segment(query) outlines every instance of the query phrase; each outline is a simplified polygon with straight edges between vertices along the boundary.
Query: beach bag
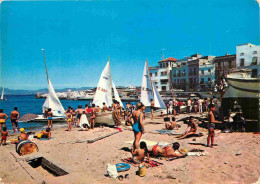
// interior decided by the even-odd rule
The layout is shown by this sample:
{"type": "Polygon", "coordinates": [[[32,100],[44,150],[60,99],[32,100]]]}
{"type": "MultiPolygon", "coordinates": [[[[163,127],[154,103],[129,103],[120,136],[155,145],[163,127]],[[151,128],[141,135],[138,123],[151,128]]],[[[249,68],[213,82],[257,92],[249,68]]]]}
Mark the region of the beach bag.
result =
{"type": "Polygon", "coordinates": [[[113,178],[117,178],[118,177],[118,173],[117,170],[116,165],[113,165],[108,163],[107,168],[107,173],[109,176],[109,177],[113,178]]]}
{"type": "Polygon", "coordinates": [[[139,167],[138,174],[140,177],[144,177],[146,174],[146,166],[144,165],[140,165],[139,167]]]}

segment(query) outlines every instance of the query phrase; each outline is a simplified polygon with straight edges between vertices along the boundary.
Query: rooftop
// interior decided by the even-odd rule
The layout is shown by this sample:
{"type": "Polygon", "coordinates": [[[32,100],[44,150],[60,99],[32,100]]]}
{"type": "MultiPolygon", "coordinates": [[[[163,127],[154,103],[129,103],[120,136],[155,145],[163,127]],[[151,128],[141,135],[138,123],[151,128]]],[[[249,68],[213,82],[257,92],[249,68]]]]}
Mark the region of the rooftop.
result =
{"type": "Polygon", "coordinates": [[[172,57],[170,57],[168,58],[160,61],[157,63],[169,61],[173,62],[177,61],[177,59],[172,57]]]}

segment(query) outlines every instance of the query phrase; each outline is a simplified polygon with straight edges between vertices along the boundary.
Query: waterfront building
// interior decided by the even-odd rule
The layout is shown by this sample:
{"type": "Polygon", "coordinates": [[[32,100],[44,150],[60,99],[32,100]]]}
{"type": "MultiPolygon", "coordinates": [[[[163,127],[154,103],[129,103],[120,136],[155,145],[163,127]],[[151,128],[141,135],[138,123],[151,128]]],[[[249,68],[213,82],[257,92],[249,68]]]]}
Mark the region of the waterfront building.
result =
{"type": "Polygon", "coordinates": [[[172,69],[172,67],[177,60],[177,59],[176,59],[172,57],[165,59],[158,62],[158,66],[150,67],[149,68],[151,80],[155,85],[159,92],[163,91],[167,91],[171,90],[171,86],[169,78],[170,74],[170,72],[172,69]]]}
{"type": "Polygon", "coordinates": [[[238,45],[236,47],[236,64],[237,68],[247,68],[251,69],[251,73],[252,77],[260,77],[260,55],[260,46],[258,46],[248,43],[244,44],[238,45]]]}
{"type": "Polygon", "coordinates": [[[214,87],[215,77],[215,68],[213,62],[213,57],[210,61],[209,59],[208,62],[204,62],[200,63],[199,68],[199,87],[200,91],[204,91],[209,90],[213,87],[214,87]]]}
{"type": "Polygon", "coordinates": [[[227,52],[226,55],[222,56],[215,57],[213,62],[215,66],[215,84],[219,84],[221,80],[222,76],[224,78],[227,74],[231,73],[232,69],[236,68],[236,54],[232,55],[229,55],[227,52]]]}

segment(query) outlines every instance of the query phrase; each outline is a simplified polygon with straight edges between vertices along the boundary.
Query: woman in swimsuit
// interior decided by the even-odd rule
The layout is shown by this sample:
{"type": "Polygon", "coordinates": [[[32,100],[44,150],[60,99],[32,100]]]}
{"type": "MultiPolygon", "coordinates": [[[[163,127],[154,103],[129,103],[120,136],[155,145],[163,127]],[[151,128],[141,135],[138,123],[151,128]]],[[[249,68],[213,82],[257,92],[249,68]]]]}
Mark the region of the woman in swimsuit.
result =
{"type": "Polygon", "coordinates": [[[214,116],[213,111],[215,111],[215,106],[214,104],[210,104],[209,107],[210,110],[208,114],[209,121],[208,130],[207,146],[208,148],[210,144],[210,139],[211,141],[211,146],[209,147],[213,148],[214,142],[215,133],[214,132],[215,127],[215,123],[223,123],[219,121],[216,121],[214,116]]]}
{"type": "Polygon", "coordinates": [[[179,151],[180,144],[177,142],[176,142],[171,145],[169,145],[164,148],[163,148],[158,145],[153,146],[152,151],[153,156],[157,156],[170,157],[180,157],[185,155],[183,153],[179,151]],[[180,153],[176,153],[177,150],[180,153]]]}
{"type": "Polygon", "coordinates": [[[2,127],[5,127],[5,123],[8,118],[8,117],[4,112],[3,114],[3,109],[0,109],[0,133],[2,131],[2,127]]]}
{"type": "Polygon", "coordinates": [[[139,142],[141,138],[142,134],[144,134],[144,127],[142,121],[143,123],[142,105],[143,107],[142,103],[138,102],[137,105],[137,111],[136,109],[133,113],[133,117],[134,123],[132,126],[135,138],[133,145],[134,143],[134,150],[139,148],[139,142]]]}
{"type": "Polygon", "coordinates": [[[191,115],[189,118],[189,123],[187,128],[184,133],[180,136],[177,136],[177,138],[181,139],[185,138],[189,135],[195,134],[197,129],[197,124],[193,121],[193,117],[191,115]]]}

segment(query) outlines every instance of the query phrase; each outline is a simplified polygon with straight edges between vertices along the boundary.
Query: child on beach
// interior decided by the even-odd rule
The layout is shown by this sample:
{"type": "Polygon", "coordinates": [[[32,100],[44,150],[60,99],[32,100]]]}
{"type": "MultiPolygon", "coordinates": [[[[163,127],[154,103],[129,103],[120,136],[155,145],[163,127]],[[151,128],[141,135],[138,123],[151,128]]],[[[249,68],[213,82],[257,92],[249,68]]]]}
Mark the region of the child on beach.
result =
{"type": "Polygon", "coordinates": [[[173,130],[174,128],[178,129],[178,126],[175,120],[175,117],[172,117],[172,121],[166,122],[165,125],[165,129],[168,130],[173,130]]]}
{"type": "Polygon", "coordinates": [[[1,142],[0,146],[3,145],[6,145],[6,140],[8,135],[7,128],[5,127],[3,127],[3,130],[1,134],[1,142]],[[4,144],[2,144],[2,143],[3,143],[4,144]]]}
{"type": "Polygon", "coordinates": [[[215,117],[213,113],[215,110],[215,106],[214,104],[210,104],[209,107],[210,110],[208,114],[209,121],[208,130],[207,146],[208,148],[210,144],[210,139],[211,141],[211,146],[209,147],[213,148],[214,142],[215,133],[214,131],[215,127],[215,123],[223,123],[219,121],[217,121],[216,122],[215,117]]]}
{"type": "Polygon", "coordinates": [[[140,148],[138,148],[134,150],[132,146],[132,150],[131,152],[133,156],[133,160],[135,163],[140,164],[144,162],[145,157],[146,155],[150,164],[150,159],[146,143],[143,141],[141,142],[140,143],[140,148]]]}
{"type": "Polygon", "coordinates": [[[3,111],[3,109],[0,109],[0,133],[2,129],[2,126],[5,127],[6,119],[7,121],[8,117],[3,111]]]}
{"type": "Polygon", "coordinates": [[[50,124],[52,129],[53,127],[52,119],[53,113],[51,112],[51,108],[49,108],[48,111],[48,116],[47,114],[48,118],[48,129],[50,126],[50,124]]]}

